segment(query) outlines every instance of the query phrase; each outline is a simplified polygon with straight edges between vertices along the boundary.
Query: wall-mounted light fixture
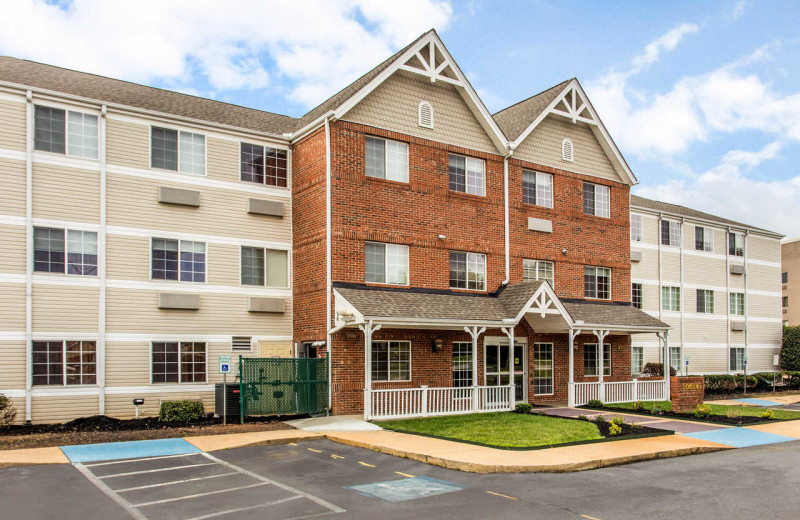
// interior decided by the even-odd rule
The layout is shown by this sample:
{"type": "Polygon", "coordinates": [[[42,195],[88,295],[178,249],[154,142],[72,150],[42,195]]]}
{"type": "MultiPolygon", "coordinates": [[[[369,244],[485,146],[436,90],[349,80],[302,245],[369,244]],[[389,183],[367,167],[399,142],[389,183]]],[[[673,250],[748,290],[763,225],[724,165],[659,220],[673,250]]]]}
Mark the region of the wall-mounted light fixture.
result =
{"type": "Polygon", "coordinates": [[[440,352],[442,349],[443,345],[443,341],[441,338],[437,338],[435,339],[434,339],[432,348],[433,352],[440,352]]]}

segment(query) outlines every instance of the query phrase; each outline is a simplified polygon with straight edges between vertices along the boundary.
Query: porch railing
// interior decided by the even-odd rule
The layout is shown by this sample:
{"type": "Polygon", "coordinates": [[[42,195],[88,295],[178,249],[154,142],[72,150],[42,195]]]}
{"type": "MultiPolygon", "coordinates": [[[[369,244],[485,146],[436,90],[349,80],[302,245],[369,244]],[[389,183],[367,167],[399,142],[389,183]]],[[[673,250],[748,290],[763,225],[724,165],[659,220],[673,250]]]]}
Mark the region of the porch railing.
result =
{"type": "Polygon", "coordinates": [[[593,400],[599,400],[607,404],[629,402],[641,400],[656,401],[668,399],[666,382],[662,380],[652,380],[642,381],[635,380],[622,382],[603,382],[573,383],[573,406],[582,406],[593,400]]]}
{"type": "Polygon", "coordinates": [[[450,415],[512,410],[514,406],[514,385],[501,386],[453,387],[430,387],[422,386],[418,388],[366,390],[367,396],[365,414],[366,419],[390,419],[450,415]]]}

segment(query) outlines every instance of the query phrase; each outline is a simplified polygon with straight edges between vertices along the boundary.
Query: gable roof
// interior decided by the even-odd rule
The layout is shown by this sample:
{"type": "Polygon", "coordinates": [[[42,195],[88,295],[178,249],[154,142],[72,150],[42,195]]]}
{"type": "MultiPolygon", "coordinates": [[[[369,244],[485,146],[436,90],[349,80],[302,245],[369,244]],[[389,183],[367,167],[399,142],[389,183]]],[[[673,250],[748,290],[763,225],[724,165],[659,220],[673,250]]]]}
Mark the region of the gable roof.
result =
{"type": "Polygon", "coordinates": [[[682,206],[649,199],[631,194],[630,201],[630,205],[632,209],[639,208],[672,215],[703,220],[723,225],[746,229],[772,235],[779,239],[785,236],[782,234],[761,228],[756,227],[703,212],[682,206]]]}
{"type": "Polygon", "coordinates": [[[492,115],[508,139],[512,141],[521,135],[525,130],[554,100],[564,89],[572,79],[569,79],[544,91],[537,94],[508,107],[492,115]]]}

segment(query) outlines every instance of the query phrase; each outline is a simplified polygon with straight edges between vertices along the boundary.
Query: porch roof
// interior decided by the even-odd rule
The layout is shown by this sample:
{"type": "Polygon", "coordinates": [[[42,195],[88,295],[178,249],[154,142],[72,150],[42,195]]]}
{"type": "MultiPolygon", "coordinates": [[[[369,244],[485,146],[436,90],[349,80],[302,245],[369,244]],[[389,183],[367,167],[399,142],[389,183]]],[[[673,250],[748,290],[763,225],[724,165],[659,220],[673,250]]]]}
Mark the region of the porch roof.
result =
{"type": "Polygon", "coordinates": [[[562,300],[562,304],[575,323],[584,322],[581,326],[594,325],[616,328],[623,327],[657,329],[667,329],[671,327],[667,324],[643,311],[630,305],[611,303],[599,303],[579,301],[562,300]]]}

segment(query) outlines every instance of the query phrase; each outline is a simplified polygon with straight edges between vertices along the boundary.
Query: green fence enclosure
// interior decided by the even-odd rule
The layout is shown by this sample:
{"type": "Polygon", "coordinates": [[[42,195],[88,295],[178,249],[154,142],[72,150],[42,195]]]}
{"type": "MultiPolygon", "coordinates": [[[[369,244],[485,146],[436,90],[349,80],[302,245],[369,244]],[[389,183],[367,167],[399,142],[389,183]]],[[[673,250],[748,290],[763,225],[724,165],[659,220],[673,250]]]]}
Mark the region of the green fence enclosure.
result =
{"type": "Polygon", "coordinates": [[[320,413],[326,410],[328,401],[327,358],[253,358],[239,356],[239,371],[241,390],[240,397],[242,421],[245,416],[311,414],[320,413]]]}

